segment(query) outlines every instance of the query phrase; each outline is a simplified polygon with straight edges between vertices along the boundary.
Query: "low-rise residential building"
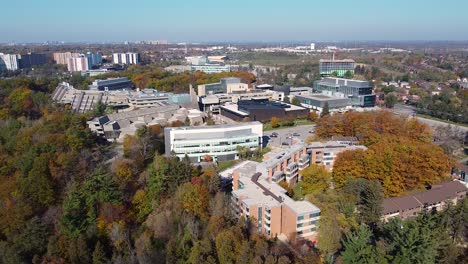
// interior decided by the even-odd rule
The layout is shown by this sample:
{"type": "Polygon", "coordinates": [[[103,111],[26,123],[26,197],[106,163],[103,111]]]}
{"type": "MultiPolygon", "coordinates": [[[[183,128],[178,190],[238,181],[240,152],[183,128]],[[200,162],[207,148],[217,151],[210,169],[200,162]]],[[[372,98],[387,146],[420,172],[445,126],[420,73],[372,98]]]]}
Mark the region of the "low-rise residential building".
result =
{"type": "Polygon", "coordinates": [[[311,164],[314,164],[324,166],[327,170],[331,171],[333,170],[334,162],[338,154],[344,151],[349,150],[354,150],[358,149],[367,150],[366,146],[358,145],[351,145],[345,144],[335,141],[329,141],[327,142],[312,142],[307,146],[308,152],[311,156],[311,164]]]}
{"type": "Polygon", "coordinates": [[[238,146],[245,147],[252,150],[262,146],[263,126],[260,122],[247,122],[247,123],[198,127],[169,127],[165,128],[165,143],[166,155],[175,155],[181,158],[188,156],[192,162],[201,162],[206,155],[211,156],[214,161],[219,161],[234,160],[239,158],[238,151],[238,146]]]}
{"type": "Polygon", "coordinates": [[[466,186],[459,181],[455,180],[453,181],[443,182],[439,184],[432,185],[431,189],[415,194],[398,197],[394,197],[383,200],[383,214],[382,219],[386,221],[392,218],[399,217],[397,218],[405,219],[416,216],[421,212],[434,210],[439,211],[443,210],[449,202],[455,204],[465,198],[468,190],[466,186]]]}
{"type": "MultiPolygon", "coordinates": [[[[231,175],[233,182],[233,188],[231,200],[231,208],[236,218],[245,217],[250,221],[257,232],[269,238],[278,238],[291,241],[304,240],[316,241],[317,237],[317,225],[320,218],[320,209],[308,201],[295,201],[287,195],[287,191],[269,178],[269,172],[265,169],[270,165],[251,161],[247,161],[242,163],[234,169],[231,175]]],[[[282,160],[277,162],[279,166],[286,161],[282,160]]]]}

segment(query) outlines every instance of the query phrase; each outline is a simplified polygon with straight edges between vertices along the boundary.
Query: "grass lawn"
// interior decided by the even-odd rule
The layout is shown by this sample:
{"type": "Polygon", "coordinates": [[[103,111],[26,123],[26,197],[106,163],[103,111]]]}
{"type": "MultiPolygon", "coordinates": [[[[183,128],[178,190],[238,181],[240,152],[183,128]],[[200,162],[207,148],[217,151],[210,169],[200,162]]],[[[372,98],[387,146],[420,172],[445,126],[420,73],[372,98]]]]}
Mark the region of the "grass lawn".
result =
{"type": "Polygon", "coordinates": [[[442,119],[430,116],[421,114],[416,114],[417,117],[426,118],[424,119],[429,119],[442,122],[448,124],[461,126],[466,127],[468,127],[468,124],[458,123],[455,122],[442,119]]]}
{"type": "Polygon", "coordinates": [[[266,131],[278,129],[290,127],[292,127],[304,125],[311,125],[315,123],[311,121],[306,119],[296,119],[293,126],[284,126],[280,125],[279,127],[274,128],[272,127],[270,122],[263,124],[263,130],[266,131]]]}
{"type": "Polygon", "coordinates": [[[218,162],[218,171],[220,171],[220,172],[225,170],[235,165],[241,161],[242,160],[233,160],[229,161],[222,161],[218,162]]]}

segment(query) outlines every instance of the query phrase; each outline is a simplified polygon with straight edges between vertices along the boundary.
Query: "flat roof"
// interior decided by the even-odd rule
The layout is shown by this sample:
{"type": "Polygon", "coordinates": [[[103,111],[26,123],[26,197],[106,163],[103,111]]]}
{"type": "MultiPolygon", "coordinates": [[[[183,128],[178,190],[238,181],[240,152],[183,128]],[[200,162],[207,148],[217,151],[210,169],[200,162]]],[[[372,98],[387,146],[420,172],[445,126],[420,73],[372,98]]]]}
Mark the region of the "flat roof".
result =
{"type": "Polygon", "coordinates": [[[310,94],[308,95],[300,95],[296,97],[299,97],[304,98],[311,99],[319,101],[325,101],[342,100],[348,100],[348,98],[338,97],[334,96],[330,96],[322,94],[310,94]]]}
{"type": "Polygon", "coordinates": [[[241,127],[257,125],[259,125],[263,126],[262,123],[261,123],[257,121],[251,121],[253,122],[248,122],[232,124],[227,124],[217,125],[198,127],[186,127],[188,126],[180,127],[168,127],[164,129],[171,130],[207,130],[215,128],[224,128],[241,127]]]}
{"type": "Polygon", "coordinates": [[[354,63],[355,61],[351,59],[334,60],[326,59],[320,59],[320,62],[352,62],[354,63]]]}

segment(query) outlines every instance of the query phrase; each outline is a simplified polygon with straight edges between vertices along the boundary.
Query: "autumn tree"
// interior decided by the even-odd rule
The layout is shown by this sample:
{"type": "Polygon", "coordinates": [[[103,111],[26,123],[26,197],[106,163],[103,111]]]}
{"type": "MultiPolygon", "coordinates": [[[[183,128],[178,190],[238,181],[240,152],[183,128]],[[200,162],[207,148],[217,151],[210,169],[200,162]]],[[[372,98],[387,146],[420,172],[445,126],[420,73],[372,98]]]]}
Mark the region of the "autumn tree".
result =
{"type": "Polygon", "coordinates": [[[280,121],[280,119],[276,117],[272,117],[270,121],[271,126],[272,128],[276,128],[280,126],[281,119],[280,121]]]}

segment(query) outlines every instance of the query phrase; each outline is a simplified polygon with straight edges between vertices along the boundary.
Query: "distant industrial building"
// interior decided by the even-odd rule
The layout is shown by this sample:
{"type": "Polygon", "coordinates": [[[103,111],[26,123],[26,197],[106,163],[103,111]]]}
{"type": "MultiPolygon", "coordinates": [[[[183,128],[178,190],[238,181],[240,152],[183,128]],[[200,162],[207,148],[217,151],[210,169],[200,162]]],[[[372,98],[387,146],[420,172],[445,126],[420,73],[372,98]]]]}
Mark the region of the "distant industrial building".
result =
{"type": "Polygon", "coordinates": [[[339,77],[344,77],[346,73],[346,72],[350,72],[354,74],[355,65],[355,61],[350,59],[340,60],[329,60],[321,59],[319,62],[319,71],[321,76],[329,76],[335,74],[339,77]]]}
{"type": "Polygon", "coordinates": [[[328,77],[314,82],[314,91],[336,97],[346,98],[350,99],[353,106],[366,107],[374,107],[376,102],[376,96],[373,92],[373,86],[367,81],[362,81],[360,80],[337,78],[328,77]]]}
{"type": "Polygon", "coordinates": [[[243,100],[236,103],[226,104],[220,107],[220,114],[233,120],[238,121],[246,120],[257,121],[269,121],[273,116],[281,119],[285,119],[289,118],[293,119],[300,118],[306,118],[310,111],[310,110],[303,107],[285,103],[280,101],[258,100],[252,99],[254,100],[243,100]]]}
{"type": "Polygon", "coordinates": [[[122,78],[111,78],[104,80],[95,80],[89,87],[90,90],[108,91],[112,90],[131,89],[132,89],[133,85],[129,79],[125,77],[120,77],[122,78]]]}
{"type": "Polygon", "coordinates": [[[180,158],[188,156],[192,162],[201,162],[207,154],[215,161],[221,161],[234,160],[239,158],[237,147],[239,146],[246,147],[251,150],[261,147],[263,134],[263,125],[259,122],[247,122],[247,123],[198,127],[169,127],[165,128],[165,143],[166,155],[175,155],[180,158]]]}
{"type": "Polygon", "coordinates": [[[116,64],[121,64],[125,65],[132,64],[139,64],[140,60],[140,53],[128,52],[126,53],[113,53],[113,63],[116,64]]]}

